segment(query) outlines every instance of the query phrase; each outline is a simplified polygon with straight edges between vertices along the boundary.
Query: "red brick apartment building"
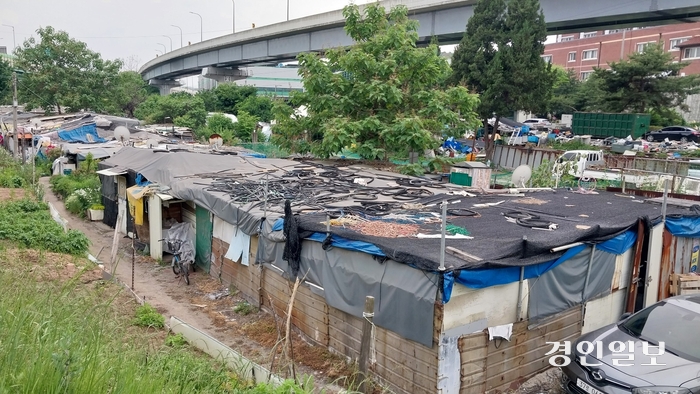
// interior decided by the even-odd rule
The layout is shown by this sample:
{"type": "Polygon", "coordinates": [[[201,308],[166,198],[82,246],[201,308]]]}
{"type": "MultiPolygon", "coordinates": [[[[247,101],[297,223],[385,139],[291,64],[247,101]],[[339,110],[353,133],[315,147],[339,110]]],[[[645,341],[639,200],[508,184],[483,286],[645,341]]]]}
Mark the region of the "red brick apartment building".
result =
{"type": "Polygon", "coordinates": [[[662,42],[665,50],[674,54],[676,59],[691,62],[682,72],[686,75],[700,74],[700,22],[696,22],[644,28],[638,28],[611,30],[566,34],[557,36],[557,42],[546,45],[543,57],[554,64],[565,68],[574,70],[581,80],[586,80],[591,74],[594,67],[607,68],[609,62],[615,62],[628,57],[631,53],[643,51],[645,46],[651,43],[662,42]]]}

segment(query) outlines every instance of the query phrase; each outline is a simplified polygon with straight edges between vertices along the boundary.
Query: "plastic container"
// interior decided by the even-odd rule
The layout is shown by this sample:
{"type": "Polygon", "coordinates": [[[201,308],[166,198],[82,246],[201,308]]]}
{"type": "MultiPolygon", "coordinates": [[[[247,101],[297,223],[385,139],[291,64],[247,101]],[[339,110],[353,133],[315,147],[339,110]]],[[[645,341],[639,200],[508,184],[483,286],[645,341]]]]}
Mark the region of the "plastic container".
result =
{"type": "Polygon", "coordinates": [[[463,186],[471,186],[472,184],[472,177],[466,173],[452,172],[450,175],[450,183],[463,186]]]}

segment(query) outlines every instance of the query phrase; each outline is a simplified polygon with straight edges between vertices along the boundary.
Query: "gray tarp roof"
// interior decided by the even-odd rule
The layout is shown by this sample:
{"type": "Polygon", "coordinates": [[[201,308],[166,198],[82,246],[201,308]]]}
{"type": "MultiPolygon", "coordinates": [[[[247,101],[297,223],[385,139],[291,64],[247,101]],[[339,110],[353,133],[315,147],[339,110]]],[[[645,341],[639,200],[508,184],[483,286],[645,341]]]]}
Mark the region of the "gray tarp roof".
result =
{"type": "MultiPolygon", "coordinates": [[[[247,234],[257,234],[265,212],[257,203],[241,205],[234,204],[228,194],[207,189],[215,180],[206,176],[231,177],[263,181],[266,173],[273,175],[280,176],[296,167],[306,167],[303,163],[282,159],[274,159],[270,158],[260,159],[235,155],[216,154],[178,151],[161,151],[142,148],[125,147],[112,157],[104,161],[105,165],[114,167],[127,168],[143,175],[147,180],[171,188],[167,193],[177,198],[194,202],[214,213],[223,220],[240,228],[247,234]]],[[[283,209],[270,208],[267,213],[266,224],[271,227],[275,220],[284,216],[283,209]]],[[[358,176],[376,177],[377,175],[400,176],[399,174],[377,171],[370,172],[366,169],[352,168],[358,176]]],[[[386,187],[388,182],[376,178],[371,186],[386,187]]],[[[347,203],[341,202],[332,205],[339,206],[357,205],[348,199],[347,203]]],[[[295,211],[299,209],[318,209],[318,207],[302,206],[294,206],[295,211]]],[[[390,197],[380,196],[379,200],[392,201],[390,197]]]]}

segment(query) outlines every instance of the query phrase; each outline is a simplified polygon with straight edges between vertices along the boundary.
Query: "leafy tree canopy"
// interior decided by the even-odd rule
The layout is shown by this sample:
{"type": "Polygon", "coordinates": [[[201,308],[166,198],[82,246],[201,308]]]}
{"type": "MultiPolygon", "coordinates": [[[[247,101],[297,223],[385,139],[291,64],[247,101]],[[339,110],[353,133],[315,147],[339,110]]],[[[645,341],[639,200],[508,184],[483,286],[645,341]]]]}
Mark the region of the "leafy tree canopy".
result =
{"type": "Polygon", "coordinates": [[[212,112],[220,112],[239,115],[239,111],[244,111],[257,117],[260,121],[269,122],[272,118],[272,112],[273,102],[270,97],[257,95],[257,88],[253,86],[240,86],[233,83],[219,84],[216,88],[209,90],[201,91],[196,94],[204,100],[207,111],[212,112]]]}
{"type": "Polygon", "coordinates": [[[599,68],[595,70],[594,76],[597,80],[597,86],[602,94],[596,95],[597,99],[593,106],[604,111],[645,113],[651,110],[662,113],[670,108],[680,108],[687,111],[687,106],[684,102],[688,95],[700,93],[700,75],[680,76],[680,71],[687,66],[688,62],[674,62],[673,54],[664,52],[662,46],[654,44],[646,47],[643,52],[631,54],[628,59],[618,62],[610,63],[608,69],[599,68]]]}
{"type": "Polygon", "coordinates": [[[389,155],[423,150],[438,146],[443,135],[462,136],[467,128],[475,125],[476,115],[473,111],[479,99],[463,87],[442,88],[451,71],[445,59],[441,58],[435,45],[424,48],[417,48],[417,22],[409,19],[407,7],[400,5],[393,8],[388,13],[378,3],[366,6],[363,15],[357,5],[346,6],[342,12],[346,20],[345,30],[356,43],[352,48],[328,50],[323,60],[318,54],[305,53],[298,57],[305,91],[291,95],[291,106],[278,102],[275,108],[274,142],[287,150],[302,153],[311,152],[320,157],[328,157],[346,148],[351,149],[365,159],[387,159],[389,155]],[[306,106],[307,116],[297,116],[293,108],[306,106]]]}
{"type": "Polygon", "coordinates": [[[11,102],[12,92],[12,69],[8,63],[0,59],[0,104],[6,104],[11,102]]]}
{"type": "Polygon", "coordinates": [[[251,96],[236,105],[236,115],[240,116],[241,113],[244,112],[257,118],[263,122],[270,122],[272,118],[273,101],[268,96],[259,96],[251,96]]]}
{"type": "Polygon", "coordinates": [[[177,92],[165,96],[155,95],[149,96],[135,111],[136,117],[149,123],[164,123],[167,117],[171,119],[176,126],[188,127],[195,130],[205,125],[207,116],[207,112],[202,98],[185,92],[177,92]]]}
{"type": "MultiPolygon", "coordinates": [[[[497,128],[499,118],[512,115],[517,109],[536,113],[544,110],[551,97],[551,91],[555,76],[551,69],[551,65],[545,62],[541,57],[547,35],[544,17],[537,0],[479,0],[467,25],[465,33],[452,58],[452,83],[465,85],[480,95],[480,102],[477,111],[486,129],[488,119],[495,117],[497,128]]],[[[487,158],[493,154],[493,139],[487,135],[485,141],[487,158]]]]}
{"type": "Polygon", "coordinates": [[[576,72],[570,69],[566,70],[561,67],[553,67],[554,77],[554,82],[552,90],[552,97],[547,105],[546,110],[539,113],[540,116],[545,117],[548,113],[561,120],[561,114],[570,114],[576,111],[584,110],[578,107],[578,95],[581,89],[582,82],[577,77],[576,72]]]}
{"type": "Polygon", "coordinates": [[[51,27],[37,29],[38,39],[32,37],[24,42],[22,46],[16,50],[16,67],[25,72],[18,87],[20,99],[28,109],[41,107],[47,112],[55,110],[61,114],[66,107],[70,112],[85,109],[101,112],[109,105],[109,95],[116,82],[121,65],[121,60],[103,60],[99,54],[88,49],[86,44],[73,39],[64,31],[58,31],[51,27]]]}
{"type": "Polygon", "coordinates": [[[149,95],[159,94],[158,89],[147,84],[138,72],[132,71],[123,71],[118,74],[117,79],[110,93],[109,102],[105,111],[115,115],[124,115],[130,117],[135,117],[135,112],[138,106],[146,100],[149,95]]]}

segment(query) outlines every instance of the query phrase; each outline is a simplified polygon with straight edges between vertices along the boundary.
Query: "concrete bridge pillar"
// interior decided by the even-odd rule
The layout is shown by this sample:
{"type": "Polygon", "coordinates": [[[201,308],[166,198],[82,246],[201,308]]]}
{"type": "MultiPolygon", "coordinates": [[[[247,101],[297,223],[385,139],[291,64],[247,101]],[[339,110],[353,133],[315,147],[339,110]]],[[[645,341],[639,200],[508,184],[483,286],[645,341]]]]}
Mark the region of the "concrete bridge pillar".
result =
{"type": "Polygon", "coordinates": [[[160,91],[160,94],[164,96],[169,94],[171,89],[176,87],[183,86],[180,82],[173,80],[165,80],[151,79],[149,81],[149,85],[158,87],[160,91]]]}
{"type": "Polygon", "coordinates": [[[246,70],[234,69],[230,69],[214,67],[207,67],[202,70],[202,76],[206,78],[212,79],[218,82],[231,82],[244,79],[249,76],[246,70]]]}

